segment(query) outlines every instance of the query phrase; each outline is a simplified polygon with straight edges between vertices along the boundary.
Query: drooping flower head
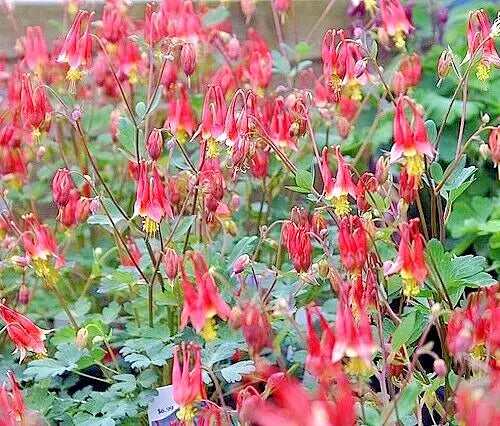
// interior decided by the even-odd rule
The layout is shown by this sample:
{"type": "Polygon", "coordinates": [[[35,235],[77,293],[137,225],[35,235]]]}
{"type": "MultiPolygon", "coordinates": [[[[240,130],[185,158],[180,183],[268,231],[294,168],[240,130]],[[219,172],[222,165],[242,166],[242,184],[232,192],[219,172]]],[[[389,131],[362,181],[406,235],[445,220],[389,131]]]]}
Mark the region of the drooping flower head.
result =
{"type": "Polygon", "coordinates": [[[24,74],[22,78],[21,95],[21,118],[25,129],[31,131],[31,136],[34,141],[39,141],[41,135],[49,129],[51,120],[52,107],[44,88],[40,85],[33,88],[32,80],[30,74],[24,74]]]}
{"type": "Polygon", "coordinates": [[[164,126],[169,129],[179,142],[183,143],[187,142],[196,129],[196,120],[190,103],[188,97],[187,91],[185,85],[179,85],[178,96],[176,96],[176,90],[169,91],[168,98],[168,114],[164,126]]]}
{"type": "Polygon", "coordinates": [[[380,11],[384,28],[389,36],[393,37],[394,43],[396,47],[401,49],[405,47],[405,39],[409,34],[413,27],[407,16],[404,8],[399,0],[379,0],[380,11]]]}
{"type": "Polygon", "coordinates": [[[339,233],[338,242],[341,261],[346,270],[355,275],[359,275],[361,272],[367,259],[368,253],[368,245],[365,227],[363,220],[359,216],[349,215],[341,219],[339,227],[339,233]]]}
{"type": "Polygon", "coordinates": [[[46,354],[46,351],[44,343],[46,336],[50,331],[39,328],[33,322],[23,315],[13,309],[8,307],[4,303],[0,303],[0,318],[5,324],[7,328],[6,330],[9,337],[16,348],[15,352],[19,352],[20,356],[20,362],[22,362],[26,356],[27,352],[33,352],[36,354],[46,354]]]}
{"type": "Polygon", "coordinates": [[[172,373],[173,396],[174,401],[181,407],[177,414],[178,418],[183,422],[188,422],[192,421],[196,413],[195,403],[206,398],[206,391],[202,379],[201,356],[201,350],[199,346],[193,343],[186,344],[183,342],[180,346],[176,346],[174,350],[174,355],[172,373]],[[178,355],[181,351],[181,356],[178,355]]]}
{"type": "Polygon", "coordinates": [[[144,220],[144,231],[150,236],[155,234],[159,227],[160,222],[165,216],[172,217],[173,213],[169,202],[166,193],[165,185],[155,164],[152,167],[152,177],[148,170],[148,166],[146,161],[142,160],[139,165],[136,194],[136,200],[134,206],[134,216],[140,215],[144,220]]]}
{"type": "Polygon", "coordinates": [[[336,178],[333,178],[329,167],[329,160],[328,149],[325,147],[322,154],[322,162],[320,166],[320,169],[323,180],[325,198],[331,201],[337,215],[345,215],[350,212],[350,207],[348,197],[349,195],[355,199],[356,197],[356,187],[352,180],[351,171],[340,151],[340,146],[335,146],[335,152],[337,160],[337,173],[336,178]]]}
{"type": "Polygon", "coordinates": [[[413,100],[406,96],[400,96],[397,100],[395,114],[393,124],[393,136],[394,142],[391,151],[391,163],[397,162],[404,156],[408,174],[415,175],[420,177],[425,169],[424,155],[431,159],[434,157],[435,150],[429,139],[423,118],[423,110],[413,100]],[[406,106],[411,114],[411,120],[409,121],[406,114],[406,106]]]}
{"type": "Polygon", "coordinates": [[[290,220],[283,225],[282,236],[283,242],[290,256],[290,258],[295,269],[299,273],[308,271],[312,262],[312,251],[311,238],[309,234],[310,230],[309,218],[306,211],[302,208],[294,207],[292,210],[290,220]]]}
{"type": "Polygon", "coordinates": [[[408,297],[417,296],[420,292],[428,273],[428,269],[424,257],[424,239],[419,229],[420,221],[416,218],[400,225],[400,240],[397,259],[393,264],[384,265],[385,273],[392,274],[399,272],[403,281],[403,294],[408,297]]]}
{"type": "Polygon", "coordinates": [[[201,134],[202,138],[207,144],[207,156],[210,158],[218,157],[220,153],[220,141],[224,136],[224,129],[227,110],[227,105],[221,88],[221,86],[209,86],[205,95],[202,113],[201,134]]]}
{"type": "Polygon", "coordinates": [[[213,317],[217,315],[221,319],[225,320],[229,317],[230,311],[229,307],[219,294],[216,284],[201,253],[197,252],[192,252],[189,256],[194,269],[195,279],[194,283],[188,279],[185,269],[184,262],[180,262],[182,281],[182,286],[184,294],[184,303],[181,315],[181,330],[185,327],[189,321],[197,332],[207,340],[212,340],[216,337],[215,320],[213,317]]]}
{"type": "Polygon", "coordinates": [[[27,26],[24,46],[25,51],[24,56],[26,63],[30,70],[38,74],[44,73],[44,68],[49,62],[49,58],[47,46],[44,33],[42,28],[38,26],[28,27],[27,26]]]}
{"type": "Polygon", "coordinates": [[[500,67],[500,58],[496,49],[495,42],[491,34],[492,29],[488,14],[484,9],[469,12],[469,17],[467,27],[467,37],[468,51],[463,61],[464,63],[474,59],[479,59],[476,75],[479,80],[484,81],[488,80],[490,75],[491,66],[500,67]]]}

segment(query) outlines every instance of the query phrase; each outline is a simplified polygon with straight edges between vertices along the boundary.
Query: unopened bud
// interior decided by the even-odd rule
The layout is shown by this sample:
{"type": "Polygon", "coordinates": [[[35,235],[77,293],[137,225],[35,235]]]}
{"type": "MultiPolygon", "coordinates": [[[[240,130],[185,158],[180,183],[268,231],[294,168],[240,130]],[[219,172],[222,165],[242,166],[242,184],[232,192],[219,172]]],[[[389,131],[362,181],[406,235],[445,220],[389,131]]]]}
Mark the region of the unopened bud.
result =
{"type": "Polygon", "coordinates": [[[167,247],[164,254],[163,259],[163,263],[165,268],[165,272],[167,276],[170,280],[174,280],[178,273],[179,261],[179,257],[174,249],[167,247]]]}
{"type": "Polygon", "coordinates": [[[38,161],[42,160],[43,156],[44,157],[46,150],[47,149],[43,146],[39,146],[36,152],[36,157],[38,161]]]}
{"type": "Polygon", "coordinates": [[[392,83],[392,88],[394,92],[398,95],[403,94],[405,93],[407,89],[406,84],[406,80],[402,72],[398,71],[396,71],[393,76],[392,83]]]}
{"type": "Polygon", "coordinates": [[[479,151],[483,159],[488,159],[491,155],[491,151],[489,147],[486,143],[481,143],[479,147],[479,151]]]}
{"type": "MultiPolygon", "coordinates": [[[[80,349],[82,349],[86,347],[88,342],[88,331],[86,328],[82,328],[78,330],[77,335],[75,339],[75,345],[80,349]]],[[[95,337],[99,337],[103,338],[101,336],[97,336],[95,337]]]]}
{"type": "Polygon", "coordinates": [[[23,268],[29,266],[29,260],[27,257],[21,256],[12,256],[11,259],[10,259],[13,265],[16,266],[23,268]]]}
{"type": "Polygon", "coordinates": [[[362,60],[359,60],[355,63],[354,72],[355,77],[358,78],[365,72],[367,65],[366,60],[362,60]]]}
{"type": "Polygon", "coordinates": [[[163,138],[161,129],[154,128],[150,133],[146,143],[146,147],[149,154],[152,160],[155,161],[159,158],[162,152],[163,146],[163,138]]]}
{"type": "Polygon", "coordinates": [[[89,207],[90,211],[93,215],[97,213],[100,207],[100,202],[98,198],[96,197],[90,201],[89,207]]]}
{"type": "Polygon", "coordinates": [[[231,201],[231,206],[233,210],[237,210],[239,207],[241,203],[241,199],[239,195],[235,194],[233,194],[231,201]]]}
{"type": "Polygon", "coordinates": [[[448,48],[441,53],[438,63],[437,73],[440,79],[442,79],[446,78],[450,71],[452,63],[452,54],[451,50],[448,48]]]}
{"type": "Polygon", "coordinates": [[[339,135],[342,139],[346,139],[350,133],[351,127],[350,123],[348,119],[341,116],[337,118],[336,123],[337,127],[337,131],[339,135]]]}
{"type": "Polygon", "coordinates": [[[250,262],[250,257],[246,254],[244,254],[236,259],[234,263],[232,268],[234,274],[239,274],[244,271],[244,270],[250,262]]]}
{"type": "Polygon", "coordinates": [[[377,160],[375,171],[375,177],[380,185],[384,184],[387,180],[389,175],[389,158],[382,156],[377,160]]]}
{"type": "Polygon", "coordinates": [[[436,376],[442,377],[446,376],[447,372],[447,368],[445,363],[443,359],[436,359],[433,364],[433,366],[434,372],[438,375],[436,376]]]}
{"type": "Polygon", "coordinates": [[[18,293],[18,297],[19,303],[23,305],[27,305],[29,302],[31,298],[31,293],[28,287],[23,282],[20,287],[18,293]]]}
{"type": "Polygon", "coordinates": [[[96,257],[98,257],[102,255],[102,251],[103,252],[101,247],[97,247],[94,249],[94,253],[96,257]]]}
{"type": "Polygon", "coordinates": [[[490,116],[486,113],[481,116],[481,122],[484,124],[488,124],[490,120],[490,116]]]}
{"type": "Polygon", "coordinates": [[[318,271],[321,278],[326,279],[328,278],[330,269],[329,266],[328,262],[327,260],[323,258],[318,263],[318,271]]]}
{"type": "Polygon", "coordinates": [[[104,340],[104,338],[102,336],[98,335],[96,336],[92,339],[92,343],[93,345],[97,345],[101,344],[104,340]]]}
{"type": "Polygon", "coordinates": [[[82,112],[80,106],[76,105],[72,111],[71,114],[72,119],[75,121],[76,121],[80,120],[82,116],[82,112]]]}
{"type": "Polygon", "coordinates": [[[228,220],[224,222],[224,227],[227,233],[234,237],[235,236],[237,235],[237,226],[235,222],[231,220],[228,220]]]}
{"type": "Polygon", "coordinates": [[[74,187],[69,170],[63,168],[57,170],[53,178],[52,183],[52,194],[54,202],[58,207],[63,207],[69,202],[69,198],[71,190],[74,187]]]}
{"type": "Polygon", "coordinates": [[[180,58],[181,67],[186,76],[190,76],[194,73],[196,66],[196,49],[193,43],[187,43],[182,46],[180,58]]]}
{"type": "Polygon", "coordinates": [[[437,317],[441,311],[441,305],[438,303],[434,303],[431,307],[431,312],[433,316],[437,317]]]}

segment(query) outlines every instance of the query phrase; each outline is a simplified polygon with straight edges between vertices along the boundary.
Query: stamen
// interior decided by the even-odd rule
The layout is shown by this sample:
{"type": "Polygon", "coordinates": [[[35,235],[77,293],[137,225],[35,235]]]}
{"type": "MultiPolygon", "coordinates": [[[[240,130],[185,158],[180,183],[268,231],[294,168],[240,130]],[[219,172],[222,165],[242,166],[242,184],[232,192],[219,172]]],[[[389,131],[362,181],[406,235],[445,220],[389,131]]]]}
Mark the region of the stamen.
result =
{"type": "Polygon", "coordinates": [[[414,277],[412,273],[403,269],[401,272],[403,295],[407,297],[417,297],[420,292],[420,285],[414,277]]]}
{"type": "Polygon", "coordinates": [[[333,205],[335,214],[339,216],[343,216],[348,214],[351,210],[347,195],[343,194],[338,197],[333,197],[331,201],[332,205],[333,205]]]}

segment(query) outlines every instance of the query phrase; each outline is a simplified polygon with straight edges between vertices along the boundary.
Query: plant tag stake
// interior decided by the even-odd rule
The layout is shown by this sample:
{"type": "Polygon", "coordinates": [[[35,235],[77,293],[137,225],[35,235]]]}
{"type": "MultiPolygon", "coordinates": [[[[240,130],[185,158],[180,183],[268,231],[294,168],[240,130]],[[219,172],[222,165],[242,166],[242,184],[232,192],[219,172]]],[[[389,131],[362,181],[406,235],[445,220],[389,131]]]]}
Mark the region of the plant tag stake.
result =
{"type": "Polygon", "coordinates": [[[173,421],[177,419],[176,413],[179,408],[178,404],[173,400],[173,385],[157,388],[158,394],[148,406],[148,417],[150,426],[168,426],[173,421]]]}

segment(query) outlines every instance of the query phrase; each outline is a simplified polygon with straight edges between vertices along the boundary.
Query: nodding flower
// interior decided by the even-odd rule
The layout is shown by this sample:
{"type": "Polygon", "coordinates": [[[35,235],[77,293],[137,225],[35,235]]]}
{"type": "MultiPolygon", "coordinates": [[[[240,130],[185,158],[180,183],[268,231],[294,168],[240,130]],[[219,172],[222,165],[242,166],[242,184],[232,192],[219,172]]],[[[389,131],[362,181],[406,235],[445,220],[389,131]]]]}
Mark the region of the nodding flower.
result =
{"type": "Polygon", "coordinates": [[[349,288],[345,283],[340,289],[338,310],[335,325],[335,343],[332,354],[332,362],[339,362],[345,355],[350,359],[345,368],[348,372],[357,375],[363,375],[371,369],[371,358],[377,347],[372,335],[368,314],[364,306],[358,307],[359,311],[356,319],[349,304],[348,297],[348,292],[349,288]]]}
{"type": "Polygon", "coordinates": [[[401,170],[399,182],[399,196],[409,204],[413,203],[416,200],[419,188],[420,188],[420,176],[413,174],[408,173],[407,165],[404,165],[401,170]]]}
{"type": "Polygon", "coordinates": [[[233,177],[240,171],[245,171],[248,169],[252,145],[252,140],[249,134],[249,115],[255,115],[253,109],[255,95],[249,91],[246,95],[241,89],[235,93],[232,99],[227,112],[225,123],[225,143],[229,146],[231,153],[231,165],[233,169],[233,177]]]}
{"type": "Polygon", "coordinates": [[[130,24],[127,17],[126,10],[126,6],[122,5],[124,10],[120,10],[120,7],[117,7],[114,1],[108,1],[104,7],[102,16],[103,34],[104,38],[111,43],[116,43],[123,38],[127,36],[128,29],[130,24]]]}
{"type": "Polygon", "coordinates": [[[340,146],[336,146],[335,151],[337,159],[337,173],[336,178],[333,178],[329,167],[329,162],[328,147],[323,148],[322,159],[320,169],[324,185],[324,195],[327,200],[331,200],[332,204],[337,215],[342,216],[348,214],[350,210],[349,200],[348,198],[349,194],[352,198],[356,199],[356,187],[353,182],[350,169],[340,152],[340,146]]]}
{"type": "Polygon", "coordinates": [[[16,347],[15,352],[19,352],[20,356],[20,363],[24,360],[28,351],[44,355],[46,351],[44,343],[46,336],[50,331],[41,329],[25,316],[2,303],[0,303],[0,319],[5,323],[7,333],[12,342],[16,347]]]}
{"type": "Polygon", "coordinates": [[[201,351],[200,347],[193,343],[187,344],[183,342],[180,346],[176,346],[174,350],[172,373],[173,397],[175,402],[180,406],[177,416],[183,422],[192,422],[196,414],[196,408],[195,404],[201,400],[206,398],[206,393],[202,378],[201,351]],[[180,351],[181,357],[178,356],[180,351]]]}
{"type": "Polygon", "coordinates": [[[189,320],[198,334],[208,341],[215,339],[216,335],[216,325],[214,317],[217,316],[223,320],[227,320],[230,314],[230,309],[219,293],[214,279],[210,273],[207,265],[200,252],[192,252],[189,257],[193,265],[195,278],[194,283],[190,281],[186,273],[183,260],[180,263],[182,282],[182,286],[184,294],[184,302],[181,317],[181,330],[185,327],[189,320]]]}
{"type": "Polygon", "coordinates": [[[497,166],[499,179],[500,179],[500,166],[499,168],[500,160],[500,126],[491,130],[490,134],[488,138],[488,144],[491,155],[491,158],[496,168],[497,166]]]}
{"type": "Polygon", "coordinates": [[[306,308],[307,332],[307,356],[305,361],[307,370],[318,379],[327,379],[335,372],[339,369],[338,365],[331,362],[332,353],[335,343],[335,337],[334,332],[317,306],[311,305],[306,308]],[[314,323],[314,315],[319,321],[319,328],[321,331],[321,337],[319,336],[314,323]]]}
{"type": "Polygon", "coordinates": [[[210,85],[205,95],[202,112],[201,135],[206,144],[207,142],[206,153],[209,158],[219,157],[220,153],[220,143],[224,138],[224,130],[227,110],[227,106],[221,87],[210,85]]]}
{"type": "Polygon", "coordinates": [[[156,11],[154,4],[148,3],[145,8],[144,31],[144,37],[148,44],[155,46],[158,42],[164,38],[164,34],[162,32],[162,17],[159,11],[156,11]]]}
{"type": "Polygon", "coordinates": [[[92,51],[92,40],[90,32],[90,26],[94,12],[83,11],[79,10],[71,26],[65,39],[57,61],[60,62],[65,62],[69,64],[69,69],[66,76],[67,80],[73,85],[83,77],[83,68],[90,67],[92,51]],[[83,26],[85,27],[82,33],[83,26]]]}
{"type": "Polygon", "coordinates": [[[155,161],[161,156],[163,149],[163,140],[162,129],[154,128],[149,135],[146,142],[146,148],[152,160],[155,161]]]}
{"type": "Polygon", "coordinates": [[[196,60],[197,56],[196,52],[196,48],[193,43],[186,43],[181,47],[180,61],[181,67],[185,75],[189,77],[194,73],[196,66],[196,60]]]}
{"type": "Polygon", "coordinates": [[[363,221],[359,216],[349,215],[341,219],[339,226],[339,233],[338,242],[341,262],[345,269],[353,275],[355,276],[360,275],[366,262],[368,254],[368,246],[366,229],[363,221]]]}
{"type": "Polygon", "coordinates": [[[393,124],[393,135],[394,143],[391,150],[391,163],[397,162],[404,156],[408,174],[420,177],[425,169],[424,155],[431,159],[434,157],[435,150],[430,141],[424,124],[422,108],[416,104],[413,100],[406,96],[399,96],[396,103],[396,109],[393,124]],[[408,105],[412,116],[411,123],[408,120],[405,109],[408,105]]]}
{"type": "Polygon", "coordinates": [[[303,208],[294,207],[291,213],[290,220],[283,225],[282,234],[283,243],[286,247],[295,270],[299,273],[308,271],[312,263],[312,251],[311,238],[309,234],[310,230],[310,225],[307,213],[303,208]]]}
{"type": "Polygon", "coordinates": [[[49,129],[51,120],[52,107],[44,88],[39,84],[35,89],[33,87],[31,78],[29,74],[24,74],[22,78],[21,95],[21,118],[26,129],[31,131],[31,136],[34,141],[39,141],[41,135],[49,129]]]}
{"type": "Polygon", "coordinates": [[[125,250],[120,244],[119,249],[119,253],[120,263],[124,266],[128,267],[132,267],[141,260],[142,255],[134,239],[130,236],[125,236],[125,242],[127,250],[125,250]]]}
{"type": "Polygon", "coordinates": [[[175,137],[180,143],[184,143],[188,141],[191,136],[194,132],[196,127],[196,120],[188,96],[186,88],[184,85],[179,85],[178,97],[176,97],[176,90],[171,90],[168,95],[168,115],[164,125],[175,137]]]}
{"type": "Polygon", "coordinates": [[[30,70],[38,74],[43,73],[45,67],[49,62],[49,56],[46,42],[43,30],[40,26],[26,27],[26,35],[24,41],[24,58],[26,63],[30,70]]]}
{"type": "Polygon", "coordinates": [[[64,207],[68,203],[71,189],[74,188],[74,184],[72,180],[70,172],[66,168],[58,169],[54,175],[52,182],[52,194],[54,202],[59,207],[64,207]]]}
{"type": "Polygon", "coordinates": [[[165,185],[155,164],[152,165],[152,177],[148,170],[148,166],[146,161],[142,160],[139,165],[136,194],[136,200],[134,206],[134,216],[140,215],[144,220],[143,225],[144,232],[149,236],[154,236],[158,229],[162,219],[166,216],[171,218],[173,214],[170,204],[166,195],[165,185]]]}
{"type": "Polygon", "coordinates": [[[379,0],[380,10],[383,26],[388,35],[392,37],[397,48],[402,49],[405,47],[405,39],[414,28],[407,16],[404,8],[399,0],[379,0]]]}
{"type": "Polygon", "coordinates": [[[413,55],[408,55],[403,58],[400,65],[400,71],[403,75],[406,87],[416,87],[420,82],[422,75],[422,67],[420,57],[416,54],[411,54],[413,55]]]}
{"type": "Polygon", "coordinates": [[[474,59],[479,59],[477,66],[476,76],[479,80],[484,81],[488,80],[490,75],[491,66],[500,67],[500,58],[496,49],[495,42],[492,36],[492,29],[488,14],[484,9],[469,12],[467,28],[467,38],[468,50],[463,62],[464,63],[474,59]]]}
{"type": "Polygon", "coordinates": [[[34,262],[37,273],[44,274],[47,272],[48,262],[49,258],[54,257],[56,260],[55,267],[58,268],[64,265],[64,259],[60,253],[57,246],[57,242],[50,228],[45,224],[41,224],[33,214],[24,215],[24,231],[22,235],[22,243],[28,257],[34,262]]]}
{"type": "Polygon", "coordinates": [[[59,221],[65,226],[69,228],[77,225],[85,221],[88,217],[90,213],[90,199],[81,195],[79,190],[73,187],[69,192],[69,196],[68,203],[60,209],[58,217],[59,221]]]}
{"type": "Polygon", "coordinates": [[[402,280],[403,294],[408,297],[417,296],[420,292],[428,273],[428,269],[424,257],[424,239],[419,229],[420,221],[416,218],[400,225],[400,240],[397,259],[394,263],[388,262],[384,263],[384,270],[386,274],[400,273],[402,280]]]}

